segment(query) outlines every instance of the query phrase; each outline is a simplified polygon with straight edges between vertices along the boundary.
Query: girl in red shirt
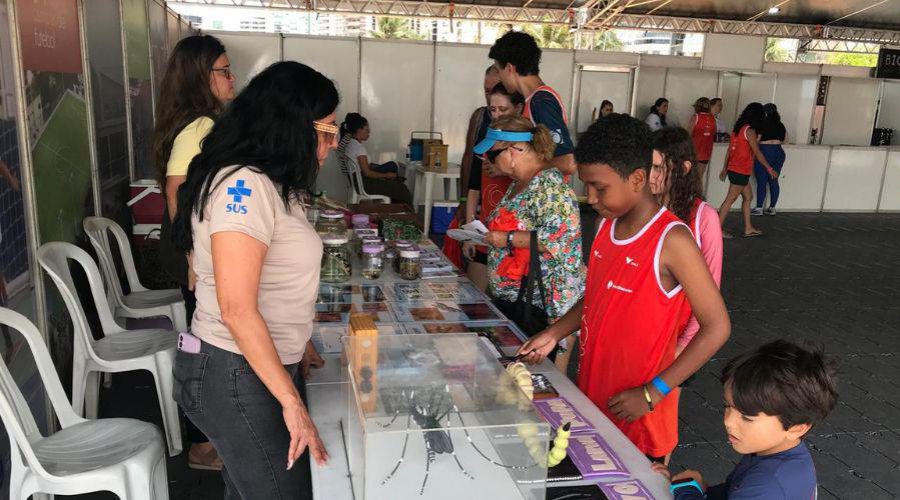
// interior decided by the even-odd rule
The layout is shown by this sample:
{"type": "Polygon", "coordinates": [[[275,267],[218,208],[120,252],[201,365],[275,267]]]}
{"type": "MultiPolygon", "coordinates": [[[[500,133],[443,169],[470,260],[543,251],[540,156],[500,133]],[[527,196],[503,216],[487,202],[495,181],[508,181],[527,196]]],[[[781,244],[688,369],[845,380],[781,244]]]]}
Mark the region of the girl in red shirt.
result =
{"type": "Polygon", "coordinates": [[[711,157],[714,142],[717,131],[717,126],[716,119],[710,112],[711,102],[709,98],[701,97],[695,102],[694,107],[696,113],[692,119],[691,124],[691,136],[696,156],[696,168],[699,179],[704,179],[708,163],[711,157]]]}
{"type": "MultiPolygon", "coordinates": [[[[764,125],[765,115],[763,105],[755,101],[746,106],[734,126],[731,136],[731,140],[725,162],[719,176],[720,180],[724,181],[727,175],[730,183],[729,190],[719,210],[719,216],[720,222],[723,226],[731,207],[738,197],[742,198],[742,211],[744,222],[744,237],[761,236],[763,233],[751,224],[751,201],[753,194],[749,184],[749,179],[752,172],[755,158],[773,178],[777,178],[778,174],[770,165],[760,150],[757,131],[764,125]]],[[[730,234],[723,232],[723,237],[730,238],[730,234]]]]}

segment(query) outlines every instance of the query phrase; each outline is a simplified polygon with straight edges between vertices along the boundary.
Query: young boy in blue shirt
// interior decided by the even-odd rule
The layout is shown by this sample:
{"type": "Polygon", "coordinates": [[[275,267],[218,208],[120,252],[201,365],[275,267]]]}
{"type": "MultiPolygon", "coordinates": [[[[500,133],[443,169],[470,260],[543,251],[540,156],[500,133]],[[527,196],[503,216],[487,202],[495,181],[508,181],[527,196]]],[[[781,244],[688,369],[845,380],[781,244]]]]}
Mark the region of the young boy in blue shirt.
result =
{"type": "MultiPolygon", "coordinates": [[[[707,488],[700,473],[693,470],[686,470],[672,477],[672,491],[676,500],[702,499],[713,500],[803,500],[816,498],[816,472],[810,453],[802,438],[816,424],[822,421],[836,404],[838,392],[833,368],[821,351],[812,351],[780,339],[732,359],[722,371],[725,405],[724,424],[731,446],[744,457],[723,483],[707,488]]],[[[654,464],[654,469],[668,477],[669,471],[660,464],[654,464]]]]}

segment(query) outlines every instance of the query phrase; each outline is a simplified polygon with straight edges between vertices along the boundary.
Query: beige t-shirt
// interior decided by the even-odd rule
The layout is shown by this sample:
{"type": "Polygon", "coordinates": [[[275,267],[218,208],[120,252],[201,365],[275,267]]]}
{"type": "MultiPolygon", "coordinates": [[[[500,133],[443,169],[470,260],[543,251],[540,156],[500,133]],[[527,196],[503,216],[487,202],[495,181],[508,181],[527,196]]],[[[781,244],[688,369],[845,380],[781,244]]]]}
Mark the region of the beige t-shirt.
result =
{"type": "Polygon", "coordinates": [[[214,121],[210,118],[205,116],[200,116],[182,129],[176,137],[173,144],[167,164],[166,176],[187,176],[188,168],[193,158],[200,153],[202,141],[214,125],[214,121]]]}
{"type": "Polygon", "coordinates": [[[197,307],[192,323],[192,332],[203,341],[230,352],[241,353],[223,321],[217,300],[211,252],[211,235],[218,232],[241,232],[258,240],[268,246],[261,272],[258,295],[258,309],[266,323],[282,363],[291,364],[300,361],[312,331],[322,253],[322,242],[307,220],[302,206],[296,202],[287,210],[274,183],[264,174],[255,172],[247,166],[235,171],[229,166],[214,178],[202,223],[193,215],[193,268],[197,277],[196,289],[197,307]]]}

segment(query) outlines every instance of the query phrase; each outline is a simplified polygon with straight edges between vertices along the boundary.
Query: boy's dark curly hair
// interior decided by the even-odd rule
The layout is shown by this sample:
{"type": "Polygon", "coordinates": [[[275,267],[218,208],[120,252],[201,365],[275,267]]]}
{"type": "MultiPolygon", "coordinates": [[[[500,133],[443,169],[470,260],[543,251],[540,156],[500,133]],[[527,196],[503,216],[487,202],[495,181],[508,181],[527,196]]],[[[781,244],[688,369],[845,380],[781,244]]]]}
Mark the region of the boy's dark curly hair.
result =
{"type": "Polygon", "coordinates": [[[813,426],[823,421],[834,407],[838,397],[836,366],[833,360],[827,359],[820,347],[802,346],[783,340],[776,340],[730,360],[721,373],[721,382],[731,389],[734,408],[743,414],[752,416],[761,413],[779,418],[784,429],[800,424],[809,424],[813,426]]]}
{"type": "Polygon", "coordinates": [[[697,198],[704,199],[701,181],[696,165],[696,158],[692,139],[685,129],[678,127],[667,127],[651,133],[652,148],[662,154],[666,168],[665,184],[668,195],[667,208],[685,222],[689,222],[694,203],[697,198]],[[692,168],[686,172],[683,166],[685,162],[690,162],[692,168]]]}
{"type": "Polygon", "coordinates": [[[507,64],[511,63],[515,65],[517,73],[522,76],[538,75],[542,51],[538,46],[535,40],[531,35],[522,32],[510,31],[497,40],[490,50],[489,57],[499,63],[501,67],[505,68],[507,64]]]}
{"type": "Polygon", "coordinates": [[[651,133],[649,128],[644,122],[625,114],[614,113],[599,119],[590,126],[579,141],[575,151],[576,162],[580,164],[607,164],[617,172],[624,179],[639,169],[643,169],[648,175],[652,164],[652,146],[650,140],[651,133]]]}

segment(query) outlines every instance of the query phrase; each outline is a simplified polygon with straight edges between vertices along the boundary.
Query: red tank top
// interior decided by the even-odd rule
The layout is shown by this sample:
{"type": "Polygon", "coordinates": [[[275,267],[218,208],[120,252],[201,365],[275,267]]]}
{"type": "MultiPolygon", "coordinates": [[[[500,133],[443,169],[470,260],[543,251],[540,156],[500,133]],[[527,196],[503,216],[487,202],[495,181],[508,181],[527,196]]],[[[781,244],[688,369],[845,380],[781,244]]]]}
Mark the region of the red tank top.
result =
{"type": "MultiPolygon", "coordinates": [[[[547,92],[553,95],[559,105],[562,114],[563,122],[568,126],[568,121],[563,101],[559,94],[551,87],[546,85],[542,85],[536,89],[525,100],[525,104],[522,115],[530,120],[534,126],[538,125],[536,124],[532,116],[531,103],[532,98],[539,92],[547,92]]],[[[567,175],[563,175],[563,183],[568,183],[571,176],[567,175]]]]}
{"type": "Polygon", "coordinates": [[[679,285],[667,293],[659,280],[659,259],[665,237],[673,227],[685,224],[668,210],[663,208],[634,236],[626,240],[614,239],[616,220],[602,220],[594,242],[589,260],[580,342],[582,346],[578,377],[578,386],[644,454],[661,457],[672,451],[677,443],[677,398],[665,397],[653,411],[630,423],[616,418],[608,409],[607,400],[620,392],[648,383],[673,362],[677,336],[684,327],[684,309],[685,295],[679,285]]]}
{"type": "Polygon", "coordinates": [[[728,170],[734,172],[745,175],[750,175],[752,171],[754,161],[752,152],[749,141],[747,138],[747,130],[751,127],[745,124],[736,135],[732,131],[729,149],[728,170]]]}
{"type": "Polygon", "coordinates": [[[717,129],[715,117],[711,113],[703,112],[696,115],[697,121],[692,131],[692,138],[695,151],[697,157],[697,161],[708,162],[711,157],[713,148],[713,144],[717,129]]]}

